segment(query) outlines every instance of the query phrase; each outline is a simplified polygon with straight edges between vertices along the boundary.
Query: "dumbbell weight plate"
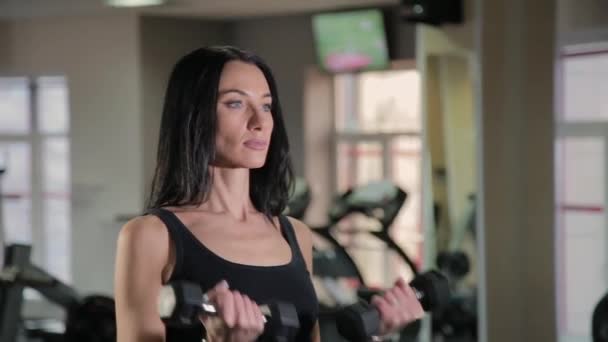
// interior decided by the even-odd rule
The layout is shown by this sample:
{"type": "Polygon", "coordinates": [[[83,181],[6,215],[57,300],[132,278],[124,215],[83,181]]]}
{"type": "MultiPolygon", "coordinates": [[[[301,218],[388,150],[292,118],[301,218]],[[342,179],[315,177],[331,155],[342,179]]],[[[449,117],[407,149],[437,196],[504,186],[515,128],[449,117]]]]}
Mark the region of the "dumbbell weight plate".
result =
{"type": "Polygon", "coordinates": [[[116,320],[114,299],[100,295],[92,295],[84,298],[80,304],[68,310],[68,315],[66,325],[65,342],[80,342],[84,341],[91,342],[116,342],[116,320]]]}

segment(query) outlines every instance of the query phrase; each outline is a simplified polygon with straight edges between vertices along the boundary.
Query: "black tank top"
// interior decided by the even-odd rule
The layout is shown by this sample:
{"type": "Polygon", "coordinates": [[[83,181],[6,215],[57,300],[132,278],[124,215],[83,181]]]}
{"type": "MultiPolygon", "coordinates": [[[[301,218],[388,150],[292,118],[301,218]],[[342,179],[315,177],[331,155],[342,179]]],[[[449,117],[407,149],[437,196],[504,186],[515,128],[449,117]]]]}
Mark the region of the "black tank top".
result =
{"type": "MultiPolygon", "coordinates": [[[[205,293],[223,279],[227,280],[231,289],[241,292],[260,304],[282,301],[294,304],[300,320],[300,329],[294,341],[310,342],[312,331],[318,315],[318,301],[305,262],[298,244],[293,226],[285,216],[280,216],[279,220],[282,234],[290,246],[292,258],[288,264],[273,266],[258,266],[233,263],[219,256],[205,247],[179,219],[173,212],[162,208],[148,211],[148,213],[157,216],[163,221],[167,228],[175,248],[176,262],[169,281],[183,280],[198,283],[205,293]]],[[[200,342],[205,335],[204,327],[200,324],[190,327],[176,327],[166,326],[166,342],[200,342]]],[[[259,340],[269,340],[268,336],[263,335],[259,340]]]]}

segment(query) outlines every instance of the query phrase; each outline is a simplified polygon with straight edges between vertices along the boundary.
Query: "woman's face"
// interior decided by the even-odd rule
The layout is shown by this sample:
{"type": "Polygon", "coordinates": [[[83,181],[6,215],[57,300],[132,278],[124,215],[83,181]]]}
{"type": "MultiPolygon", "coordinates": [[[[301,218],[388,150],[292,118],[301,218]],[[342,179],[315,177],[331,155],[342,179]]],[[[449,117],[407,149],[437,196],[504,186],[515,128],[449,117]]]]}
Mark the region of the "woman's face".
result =
{"type": "Polygon", "coordinates": [[[213,164],[220,167],[239,168],[261,168],[265,162],[273,128],[273,119],[271,111],[272,105],[272,99],[267,81],[263,73],[256,65],[238,61],[231,61],[226,63],[220,77],[217,108],[216,158],[213,164]]]}

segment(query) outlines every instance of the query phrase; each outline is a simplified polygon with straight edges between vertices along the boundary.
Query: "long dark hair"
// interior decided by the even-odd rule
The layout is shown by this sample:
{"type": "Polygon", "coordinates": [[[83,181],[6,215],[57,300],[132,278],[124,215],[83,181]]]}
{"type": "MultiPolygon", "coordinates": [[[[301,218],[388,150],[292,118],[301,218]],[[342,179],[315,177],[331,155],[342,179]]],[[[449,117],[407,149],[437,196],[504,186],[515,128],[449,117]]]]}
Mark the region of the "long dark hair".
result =
{"type": "Polygon", "coordinates": [[[201,48],[191,52],[180,59],[174,67],[167,86],[161,122],[156,167],[146,207],[150,209],[166,206],[199,205],[207,199],[213,180],[209,165],[215,158],[215,141],[216,135],[218,90],[221,72],[227,62],[237,60],[256,65],[263,73],[269,86],[272,99],[271,109],[274,125],[267,157],[263,167],[250,170],[250,196],[256,209],[269,217],[279,215],[284,209],[293,186],[293,174],[289,151],[289,145],[280,104],[275,80],[268,65],[257,55],[234,47],[225,46],[201,48]]]}

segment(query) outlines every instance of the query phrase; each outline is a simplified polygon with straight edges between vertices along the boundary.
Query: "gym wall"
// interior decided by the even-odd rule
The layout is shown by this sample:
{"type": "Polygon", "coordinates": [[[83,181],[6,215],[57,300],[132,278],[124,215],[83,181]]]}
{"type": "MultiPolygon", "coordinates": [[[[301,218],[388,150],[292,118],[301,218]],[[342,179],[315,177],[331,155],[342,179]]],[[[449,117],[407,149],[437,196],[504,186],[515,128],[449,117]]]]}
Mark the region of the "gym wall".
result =
{"type": "Polygon", "coordinates": [[[8,30],[9,26],[7,22],[0,21],[0,70],[2,70],[6,68],[8,63],[8,30]]]}
{"type": "Polygon", "coordinates": [[[602,27],[606,27],[608,22],[608,2],[601,0],[558,0],[558,17],[559,29],[561,34],[583,30],[594,30],[602,27]]]}
{"type": "Polygon", "coordinates": [[[110,16],[51,18],[11,21],[6,24],[8,32],[0,46],[9,46],[7,64],[0,72],[5,75],[64,75],[68,78],[71,120],[72,230],[72,266],[74,281],[79,288],[88,291],[106,291],[111,288],[115,237],[118,231],[113,216],[118,212],[136,212],[141,206],[142,142],[137,137],[141,136],[139,74],[137,21],[133,15],[110,16]]]}

